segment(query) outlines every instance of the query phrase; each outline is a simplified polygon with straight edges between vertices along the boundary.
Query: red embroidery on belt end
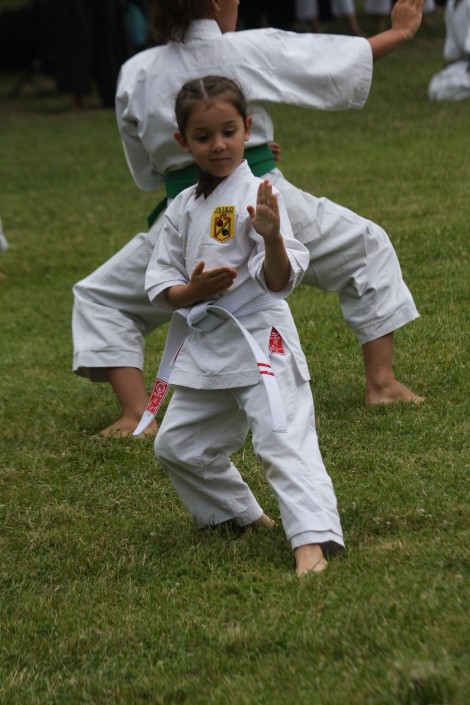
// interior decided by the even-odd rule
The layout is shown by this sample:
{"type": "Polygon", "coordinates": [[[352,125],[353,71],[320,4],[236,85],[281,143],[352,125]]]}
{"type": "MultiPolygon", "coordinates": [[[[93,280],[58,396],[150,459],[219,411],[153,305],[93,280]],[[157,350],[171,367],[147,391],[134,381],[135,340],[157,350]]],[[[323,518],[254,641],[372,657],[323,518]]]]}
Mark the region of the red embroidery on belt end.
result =
{"type": "Polygon", "coordinates": [[[270,353],[285,354],[285,351],[283,345],[283,341],[281,336],[277,330],[273,327],[271,331],[269,342],[269,347],[270,353]]]}
{"type": "Polygon", "coordinates": [[[147,405],[147,411],[152,414],[156,413],[158,409],[166,395],[169,388],[169,384],[157,378],[155,382],[153,390],[151,396],[147,405]]]}

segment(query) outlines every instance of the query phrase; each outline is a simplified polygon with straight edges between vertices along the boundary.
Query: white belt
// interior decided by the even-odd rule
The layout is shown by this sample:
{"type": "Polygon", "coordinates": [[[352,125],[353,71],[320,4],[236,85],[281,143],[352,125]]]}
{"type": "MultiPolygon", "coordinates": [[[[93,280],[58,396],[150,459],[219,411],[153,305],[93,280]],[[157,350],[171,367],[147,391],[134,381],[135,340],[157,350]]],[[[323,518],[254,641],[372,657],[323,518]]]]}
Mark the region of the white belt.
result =
{"type": "Polygon", "coordinates": [[[224,320],[231,319],[240,329],[251,349],[256,360],[261,377],[267,392],[272,419],[272,428],[274,432],[287,432],[287,425],[282,397],[269,361],[254,338],[235,316],[249,315],[271,307],[279,300],[268,293],[260,293],[260,286],[253,280],[249,280],[237,289],[225,295],[216,301],[203,302],[192,307],[179,309],[173,313],[168,334],[153,390],[145,411],[132,435],[137,436],[144,432],[153,419],[168,393],[171,369],[186,338],[190,329],[200,332],[208,332],[221,325],[224,320]]]}

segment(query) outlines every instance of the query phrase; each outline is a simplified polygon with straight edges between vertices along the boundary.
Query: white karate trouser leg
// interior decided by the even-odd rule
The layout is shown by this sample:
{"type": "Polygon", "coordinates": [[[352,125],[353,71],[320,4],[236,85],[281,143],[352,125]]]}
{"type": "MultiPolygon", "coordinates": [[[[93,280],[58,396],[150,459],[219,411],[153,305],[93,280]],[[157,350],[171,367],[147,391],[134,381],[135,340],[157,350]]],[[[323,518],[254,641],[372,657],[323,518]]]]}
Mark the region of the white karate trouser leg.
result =
{"type": "Polygon", "coordinates": [[[251,524],[262,516],[263,511],[230,459],[230,455],[240,448],[244,442],[248,431],[248,423],[244,411],[240,409],[231,390],[196,390],[183,387],[176,387],[155,441],[155,451],[157,458],[170,479],[181,500],[199,527],[214,526],[230,520],[241,526],[251,524]]]}
{"type": "Polygon", "coordinates": [[[137,235],[109,260],[94,272],[73,286],[74,300],[72,327],[74,348],[73,371],[94,381],[106,381],[104,369],[110,367],[133,367],[142,370],[144,363],[144,336],[170,319],[169,314],[157,311],[151,304],[145,290],[145,272],[163,223],[163,216],[157,222],[148,233],[141,233],[137,235]]]}
{"type": "Polygon", "coordinates": [[[299,380],[289,360],[290,354],[286,349],[286,355],[271,354],[270,361],[278,382],[285,407],[288,425],[288,433],[274,433],[271,429],[271,421],[266,393],[263,384],[236,389],[236,393],[247,414],[252,432],[252,439],[254,450],[262,460],[266,477],[278,500],[283,527],[292,549],[308,544],[320,544],[325,552],[336,552],[344,547],[343,535],[333,485],[324,465],[320,451],[315,426],[314,404],[309,382],[299,380]]]}
{"type": "Polygon", "coordinates": [[[469,63],[468,59],[462,59],[452,63],[433,76],[428,87],[428,96],[430,100],[445,101],[458,101],[470,98],[470,78],[469,63]]]}
{"type": "Polygon", "coordinates": [[[416,319],[419,315],[410,292],[403,279],[399,262],[389,237],[380,226],[325,198],[318,198],[297,188],[285,180],[281,172],[275,170],[266,175],[282,194],[295,236],[306,245],[310,252],[310,264],[302,283],[330,292],[337,292],[343,315],[362,345],[383,336],[416,319]]]}

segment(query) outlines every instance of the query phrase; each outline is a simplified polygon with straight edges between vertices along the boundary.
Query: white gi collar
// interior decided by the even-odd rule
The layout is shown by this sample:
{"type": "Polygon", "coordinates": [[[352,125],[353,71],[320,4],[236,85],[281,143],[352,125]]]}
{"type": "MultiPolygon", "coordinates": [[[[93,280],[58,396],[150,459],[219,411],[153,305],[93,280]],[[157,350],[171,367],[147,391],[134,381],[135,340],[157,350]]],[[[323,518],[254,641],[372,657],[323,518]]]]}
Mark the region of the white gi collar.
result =
{"type": "Polygon", "coordinates": [[[223,35],[216,21],[212,19],[199,19],[192,21],[185,35],[184,41],[191,41],[197,39],[205,39],[209,37],[219,36],[223,35]]]}

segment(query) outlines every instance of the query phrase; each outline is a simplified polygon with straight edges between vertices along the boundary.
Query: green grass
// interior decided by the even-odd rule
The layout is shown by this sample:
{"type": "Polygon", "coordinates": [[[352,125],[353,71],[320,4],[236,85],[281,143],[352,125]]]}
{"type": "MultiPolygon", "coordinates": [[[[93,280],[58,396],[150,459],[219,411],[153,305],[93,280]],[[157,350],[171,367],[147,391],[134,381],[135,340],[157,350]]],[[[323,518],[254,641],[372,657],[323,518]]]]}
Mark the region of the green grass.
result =
{"type": "MultiPolygon", "coordinates": [[[[336,298],[301,286],[290,299],[311,368],[321,448],[336,489],[348,549],[324,574],[300,581],[293,575],[291,555],[280,526],[262,534],[196,530],[155,460],[151,442],[91,441],[88,437],[116,417],[116,403],[106,385],[93,385],[70,374],[72,283],[98,266],[141,228],[157,196],[138,192],[127,172],[112,111],[103,111],[92,97],[83,113],[70,113],[68,98],[56,96],[45,79],[39,97],[27,91],[14,101],[7,97],[18,76],[3,74],[0,107],[0,212],[11,248],[0,255],[0,521],[0,702],[10,705],[85,703],[113,705],[464,705],[470,701],[468,601],[469,337],[468,104],[431,104],[426,97],[427,82],[442,63],[442,28],[436,16],[412,44],[376,66],[370,99],[363,111],[335,114],[273,108],[284,173],[307,190],[327,196],[381,223],[391,236],[422,317],[396,334],[396,375],[428,399],[422,407],[396,406],[371,410],[363,405],[363,376],[360,349],[341,319],[336,298]]],[[[279,511],[248,442],[236,460],[265,509],[276,518],[279,511]]],[[[150,385],[167,330],[162,329],[149,336],[146,375],[150,385]]]]}

